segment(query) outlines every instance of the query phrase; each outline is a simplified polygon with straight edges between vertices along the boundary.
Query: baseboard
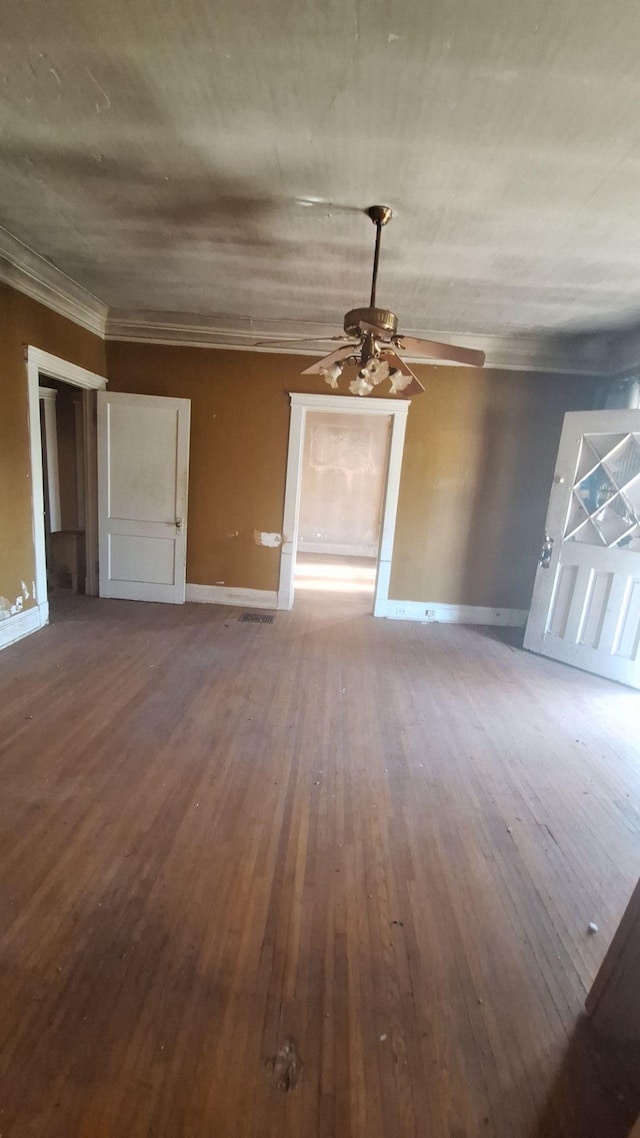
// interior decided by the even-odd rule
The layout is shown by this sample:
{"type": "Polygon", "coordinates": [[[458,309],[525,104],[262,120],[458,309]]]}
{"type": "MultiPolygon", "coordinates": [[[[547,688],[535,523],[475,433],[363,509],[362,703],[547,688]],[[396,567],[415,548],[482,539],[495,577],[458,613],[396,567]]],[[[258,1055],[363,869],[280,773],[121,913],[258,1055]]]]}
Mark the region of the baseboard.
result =
{"type": "Polygon", "coordinates": [[[38,630],[48,622],[48,604],[31,608],[0,621],[0,649],[5,648],[38,630]]]}
{"type": "Polygon", "coordinates": [[[299,541],[297,549],[298,553],[307,553],[317,555],[377,558],[378,552],[378,546],[362,545],[334,544],[327,544],[299,541]]]}
{"type": "Polygon", "coordinates": [[[451,623],[523,627],[527,624],[528,610],[494,608],[477,606],[457,605],[450,605],[438,603],[391,600],[386,602],[386,610],[383,615],[390,619],[418,621],[424,623],[451,623]]]}
{"type": "Polygon", "coordinates": [[[190,602],[214,604],[252,608],[277,609],[277,591],[236,588],[224,586],[191,584],[187,583],[186,588],[186,601],[190,602]]]}

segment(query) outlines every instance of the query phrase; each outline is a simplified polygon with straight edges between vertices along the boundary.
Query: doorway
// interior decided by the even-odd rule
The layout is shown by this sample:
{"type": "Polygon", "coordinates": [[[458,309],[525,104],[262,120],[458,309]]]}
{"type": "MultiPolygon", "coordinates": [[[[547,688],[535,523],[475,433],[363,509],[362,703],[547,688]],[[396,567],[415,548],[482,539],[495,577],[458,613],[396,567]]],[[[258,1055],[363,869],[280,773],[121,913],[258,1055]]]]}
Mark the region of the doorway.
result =
{"type": "Polygon", "coordinates": [[[278,608],[291,609],[297,588],[370,594],[374,616],[386,615],[402,456],[409,401],[374,399],[364,403],[358,397],[292,394],[288,460],[278,608]]]}
{"type": "Polygon", "coordinates": [[[95,391],[106,387],[107,379],[31,346],[27,350],[27,364],[32,492],[32,510],[35,556],[35,593],[38,609],[38,628],[49,620],[49,593],[64,590],[98,594],[97,490],[97,462],[95,408],[95,391]],[[58,417],[65,423],[58,429],[58,417]]]}
{"type": "Polygon", "coordinates": [[[95,504],[86,497],[86,474],[87,432],[93,417],[84,413],[84,401],[91,398],[91,393],[55,379],[41,377],[39,388],[44,505],[45,546],[48,597],[87,593],[87,565],[91,558],[91,551],[87,549],[87,521],[95,521],[95,504]]]}
{"type": "Polygon", "coordinates": [[[389,444],[390,416],[342,414],[338,412],[309,411],[306,422],[302,464],[299,521],[294,580],[294,589],[317,594],[338,593],[373,602],[389,444]]]}

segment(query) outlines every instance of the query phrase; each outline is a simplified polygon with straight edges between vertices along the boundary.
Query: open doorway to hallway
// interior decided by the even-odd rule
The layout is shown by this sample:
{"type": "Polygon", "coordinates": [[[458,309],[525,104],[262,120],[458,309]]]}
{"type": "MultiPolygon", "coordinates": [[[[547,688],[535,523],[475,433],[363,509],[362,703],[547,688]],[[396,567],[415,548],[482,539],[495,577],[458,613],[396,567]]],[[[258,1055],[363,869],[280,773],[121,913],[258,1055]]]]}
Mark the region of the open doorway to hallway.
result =
{"type": "Polygon", "coordinates": [[[95,447],[95,440],[87,438],[88,433],[95,430],[95,394],[59,380],[42,376],[39,385],[39,403],[44,505],[44,527],[47,591],[50,598],[87,593],[87,564],[96,560],[96,551],[91,548],[91,536],[97,530],[97,502],[92,491],[96,480],[87,480],[87,464],[95,447]]]}
{"type": "MultiPolygon", "coordinates": [[[[360,423],[364,417],[377,417],[387,424],[388,437],[386,461],[384,468],[384,489],[375,565],[375,582],[372,609],[374,617],[382,617],[388,614],[391,567],[407,414],[410,405],[408,400],[373,398],[364,405],[360,397],[290,393],[291,411],[283,522],[283,539],[281,553],[277,608],[289,610],[293,607],[296,585],[295,577],[302,491],[303,462],[307,432],[307,419],[316,411],[324,415],[346,417],[350,423],[360,423]]],[[[358,472],[358,481],[368,481],[372,471],[366,470],[358,472]]],[[[345,557],[342,553],[323,554],[328,557],[345,557]]],[[[340,506],[337,499],[333,504],[334,511],[340,506]]],[[[367,467],[360,459],[358,464],[367,467]]]]}
{"type": "Polygon", "coordinates": [[[295,588],[307,597],[337,593],[373,604],[389,454],[391,417],[364,413],[356,415],[312,410],[308,411],[302,459],[300,505],[295,567],[295,588]]]}
{"type": "Polygon", "coordinates": [[[95,392],[106,387],[106,378],[30,345],[26,351],[32,498],[32,514],[35,560],[34,597],[38,605],[23,635],[45,625],[49,619],[49,579],[52,574],[52,535],[62,530],[65,523],[69,522],[69,530],[80,531],[67,540],[77,549],[65,552],[60,556],[67,564],[66,574],[61,574],[61,584],[73,582],[75,575],[79,592],[83,573],[82,556],[84,543],[84,592],[95,596],[98,591],[97,493],[97,437],[95,413],[95,392]],[[69,514],[62,515],[56,405],[59,399],[71,401],[70,415],[74,420],[74,427],[64,445],[78,449],[69,464],[71,470],[81,465],[83,473],[81,486],[74,475],[69,496],[69,514]],[[82,507],[84,507],[84,539],[82,535],[82,507]],[[72,399],[81,395],[77,410],[72,399]]]}

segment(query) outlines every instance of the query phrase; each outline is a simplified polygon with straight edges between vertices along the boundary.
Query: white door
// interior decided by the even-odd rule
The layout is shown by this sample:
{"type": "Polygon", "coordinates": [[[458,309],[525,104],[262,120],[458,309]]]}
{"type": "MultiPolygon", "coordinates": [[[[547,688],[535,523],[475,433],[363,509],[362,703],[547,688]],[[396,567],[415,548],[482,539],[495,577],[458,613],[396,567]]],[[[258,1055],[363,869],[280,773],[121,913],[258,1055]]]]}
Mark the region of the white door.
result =
{"type": "Polygon", "coordinates": [[[640,409],[568,413],[565,417],[547,517],[545,540],[536,578],[524,643],[526,648],[640,689],[640,409]]]}
{"type": "Polygon", "coordinates": [[[190,400],[100,391],[98,395],[98,452],[100,596],[126,599],[185,603],[186,537],[190,412],[190,400]]]}

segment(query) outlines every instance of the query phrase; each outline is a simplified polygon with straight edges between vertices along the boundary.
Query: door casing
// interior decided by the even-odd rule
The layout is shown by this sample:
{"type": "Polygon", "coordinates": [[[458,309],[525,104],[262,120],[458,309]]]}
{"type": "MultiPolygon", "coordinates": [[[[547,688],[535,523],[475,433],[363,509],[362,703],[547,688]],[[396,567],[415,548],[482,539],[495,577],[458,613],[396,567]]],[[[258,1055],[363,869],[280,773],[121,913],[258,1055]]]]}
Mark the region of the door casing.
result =
{"type": "MultiPolygon", "coordinates": [[[[46,379],[56,379],[89,392],[105,389],[107,385],[106,378],[30,345],[26,350],[32,496],[32,523],[35,559],[35,598],[38,606],[41,626],[48,622],[49,612],[46,571],[43,476],[39,388],[46,379]]],[[[91,409],[86,398],[83,403],[85,443],[85,484],[87,508],[86,515],[87,567],[87,594],[97,595],[96,555],[90,552],[97,549],[97,517],[93,516],[91,505],[97,495],[97,466],[96,437],[92,421],[91,409]]]]}
{"type": "Polygon", "coordinates": [[[295,565],[298,536],[305,430],[308,410],[357,415],[383,415],[391,418],[390,439],[374,597],[373,616],[387,616],[387,609],[401,470],[407,417],[411,400],[365,399],[359,397],[290,393],[291,411],[287,468],[278,600],[278,609],[290,610],[293,606],[295,565]]]}

